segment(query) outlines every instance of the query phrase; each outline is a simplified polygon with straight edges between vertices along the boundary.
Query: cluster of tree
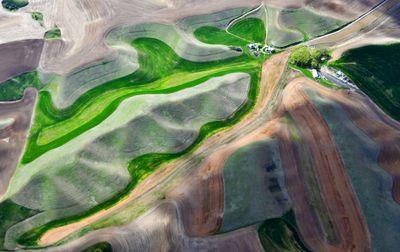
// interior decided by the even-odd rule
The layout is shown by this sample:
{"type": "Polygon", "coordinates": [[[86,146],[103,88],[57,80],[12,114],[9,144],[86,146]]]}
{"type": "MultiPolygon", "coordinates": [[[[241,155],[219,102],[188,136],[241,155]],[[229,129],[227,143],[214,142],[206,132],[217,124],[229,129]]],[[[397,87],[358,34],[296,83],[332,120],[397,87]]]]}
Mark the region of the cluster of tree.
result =
{"type": "Polygon", "coordinates": [[[291,56],[290,61],[290,63],[296,65],[300,67],[305,67],[318,68],[322,58],[326,56],[326,52],[318,49],[313,49],[312,51],[309,47],[305,46],[302,46],[294,51],[291,56]]]}
{"type": "Polygon", "coordinates": [[[2,0],[2,6],[6,9],[11,10],[9,11],[14,11],[25,6],[29,4],[28,0],[2,0]]]}

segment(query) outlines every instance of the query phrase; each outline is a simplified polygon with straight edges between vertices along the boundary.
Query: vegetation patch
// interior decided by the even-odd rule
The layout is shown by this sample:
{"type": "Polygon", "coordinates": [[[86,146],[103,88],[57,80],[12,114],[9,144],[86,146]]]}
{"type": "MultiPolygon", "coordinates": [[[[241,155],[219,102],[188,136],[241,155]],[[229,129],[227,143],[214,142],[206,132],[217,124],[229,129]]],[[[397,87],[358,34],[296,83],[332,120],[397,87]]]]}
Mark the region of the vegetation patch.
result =
{"type": "Polygon", "coordinates": [[[400,122],[400,81],[398,72],[400,68],[400,44],[391,44],[393,45],[368,46],[350,50],[344,53],[341,58],[330,65],[331,66],[340,69],[349,76],[358,87],[364,92],[381,108],[388,114],[400,122]]]}
{"type": "Polygon", "coordinates": [[[345,87],[339,86],[323,78],[315,78],[312,73],[312,71],[319,70],[321,65],[326,64],[326,62],[329,57],[328,52],[324,50],[322,51],[318,49],[311,49],[306,46],[301,46],[296,49],[292,54],[290,58],[289,63],[290,67],[302,73],[307,77],[316,81],[325,86],[329,88],[340,89],[346,89],[345,87]],[[326,57],[325,61],[321,60],[326,57]],[[312,70],[312,68],[316,70],[312,70]]]}
{"type": "Polygon", "coordinates": [[[291,54],[289,63],[297,66],[305,68],[309,67],[314,68],[318,68],[321,62],[322,57],[326,55],[326,52],[318,49],[314,49],[312,50],[308,47],[306,46],[302,46],[298,48],[291,54]]]}
{"type": "Polygon", "coordinates": [[[33,20],[36,20],[42,27],[44,24],[43,14],[40,12],[32,12],[31,15],[33,20]]]}
{"type": "Polygon", "coordinates": [[[15,11],[19,9],[20,8],[27,6],[29,3],[29,1],[27,0],[2,0],[2,6],[6,9],[11,11],[15,11]]]}
{"type": "Polygon", "coordinates": [[[286,252],[288,251],[293,252],[297,252],[310,251],[303,243],[298,234],[297,223],[296,225],[294,214],[292,209],[279,218],[275,218],[266,220],[260,227],[258,230],[259,237],[262,245],[265,251],[286,252]]]}
{"type": "Polygon", "coordinates": [[[60,28],[56,25],[50,30],[46,31],[44,35],[44,39],[49,40],[61,39],[61,32],[60,28]]]}
{"type": "Polygon", "coordinates": [[[9,228],[14,225],[21,221],[38,213],[40,213],[38,211],[29,209],[19,205],[10,200],[6,200],[6,201],[0,203],[0,250],[4,250],[4,241],[5,235],[8,229],[9,228]]]}
{"type": "Polygon", "coordinates": [[[43,86],[41,82],[40,81],[37,71],[33,71],[33,72],[26,73],[13,78],[2,83],[1,82],[0,89],[0,100],[3,101],[12,101],[21,99],[23,96],[24,90],[29,87],[32,87],[37,89],[41,89],[43,86]]]}

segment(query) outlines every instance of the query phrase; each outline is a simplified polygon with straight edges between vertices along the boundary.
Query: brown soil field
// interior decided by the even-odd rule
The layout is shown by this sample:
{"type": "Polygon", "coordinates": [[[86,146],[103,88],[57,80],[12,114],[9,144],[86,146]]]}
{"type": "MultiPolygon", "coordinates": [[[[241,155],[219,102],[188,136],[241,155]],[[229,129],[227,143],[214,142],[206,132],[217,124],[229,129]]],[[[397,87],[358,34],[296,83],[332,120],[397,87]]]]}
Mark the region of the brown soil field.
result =
{"type": "Polygon", "coordinates": [[[44,43],[43,40],[35,39],[27,40],[7,43],[5,44],[0,44],[0,83],[23,73],[31,71],[37,68],[38,66],[44,43]]]}
{"type": "Polygon", "coordinates": [[[0,157],[1,155],[0,164],[0,198],[7,190],[11,178],[14,173],[25,145],[29,128],[30,128],[32,115],[36,100],[37,94],[35,90],[31,89],[27,89],[24,94],[23,98],[21,100],[13,102],[0,102],[0,121],[6,120],[10,122],[0,127],[0,157]]]}
{"type": "MultiPolygon", "coordinates": [[[[368,230],[355,194],[353,191],[342,160],[336,146],[335,142],[328,126],[322,117],[301,89],[301,86],[311,81],[306,78],[298,78],[290,83],[285,90],[283,101],[285,108],[290,114],[298,127],[305,141],[307,146],[310,150],[318,181],[321,188],[321,194],[323,198],[334,228],[339,238],[338,244],[335,244],[327,250],[334,251],[369,251],[371,247],[368,230]]],[[[326,244],[322,248],[317,239],[317,244],[308,243],[313,251],[322,251],[327,249],[326,244]]],[[[308,242],[308,238],[302,233],[303,238],[308,242]]]]}
{"type": "Polygon", "coordinates": [[[279,141],[285,177],[286,188],[290,196],[293,203],[293,207],[297,224],[302,238],[308,247],[314,249],[319,249],[316,251],[333,251],[336,249],[327,243],[323,231],[316,214],[309,202],[309,197],[307,194],[304,182],[305,178],[300,163],[299,157],[294,144],[292,140],[290,131],[287,125],[282,125],[279,135],[279,141]]]}
{"type": "Polygon", "coordinates": [[[186,231],[189,236],[205,236],[215,234],[218,230],[222,222],[224,203],[224,199],[223,194],[224,190],[221,169],[218,162],[213,162],[211,161],[193,172],[188,177],[179,187],[166,194],[166,198],[170,198],[177,201],[181,210],[183,223],[186,231]]]}

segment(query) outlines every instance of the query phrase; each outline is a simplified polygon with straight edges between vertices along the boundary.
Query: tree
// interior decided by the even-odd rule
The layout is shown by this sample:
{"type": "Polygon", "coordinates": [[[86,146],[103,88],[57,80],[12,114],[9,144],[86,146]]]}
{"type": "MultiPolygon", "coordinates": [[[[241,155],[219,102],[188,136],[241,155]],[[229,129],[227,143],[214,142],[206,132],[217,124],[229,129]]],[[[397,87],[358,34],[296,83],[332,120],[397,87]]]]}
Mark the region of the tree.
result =
{"type": "Polygon", "coordinates": [[[302,46],[293,52],[290,59],[290,63],[296,65],[300,67],[307,67],[318,68],[322,58],[324,54],[321,50],[317,49],[315,49],[311,51],[310,48],[306,47],[307,46],[302,46]]]}
{"type": "Polygon", "coordinates": [[[319,63],[322,57],[322,52],[320,50],[316,49],[314,49],[312,53],[312,58],[319,63]]]}
{"type": "Polygon", "coordinates": [[[310,66],[312,58],[311,55],[310,49],[308,47],[302,46],[304,47],[301,47],[292,53],[290,60],[290,63],[301,67],[305,67],[310,66]]]}

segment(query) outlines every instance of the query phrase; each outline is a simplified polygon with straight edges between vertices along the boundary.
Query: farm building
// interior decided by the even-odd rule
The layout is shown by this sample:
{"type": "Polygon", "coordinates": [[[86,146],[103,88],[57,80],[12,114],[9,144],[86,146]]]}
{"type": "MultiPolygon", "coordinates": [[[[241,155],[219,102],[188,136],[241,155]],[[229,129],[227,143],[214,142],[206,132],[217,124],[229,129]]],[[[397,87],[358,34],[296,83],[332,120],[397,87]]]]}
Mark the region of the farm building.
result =
{"type": "Polygon", "coordinates": [[[312,69],[312,72],[311,70],[313,78],[320,78],[320,74],[319,73],[316,69],[312,69]]]}

